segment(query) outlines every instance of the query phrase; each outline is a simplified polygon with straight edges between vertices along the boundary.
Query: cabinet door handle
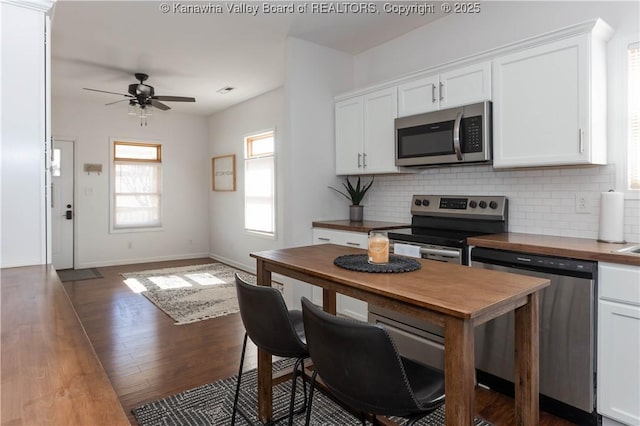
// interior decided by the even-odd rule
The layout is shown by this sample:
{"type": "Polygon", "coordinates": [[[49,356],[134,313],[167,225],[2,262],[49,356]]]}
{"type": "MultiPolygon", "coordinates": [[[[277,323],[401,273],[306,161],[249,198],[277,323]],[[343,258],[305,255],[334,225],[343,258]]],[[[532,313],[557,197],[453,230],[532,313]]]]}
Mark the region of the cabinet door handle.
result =
{"type": "Polygon", "coordinates": [[[347,245],[359,247],[360,245],[360,243],[351,242],[347,241],[346,243],[347,245]]]}
{"type": "Polygon", "coordinates": [[[579,152],[580,154],[584,153],[584,133],[582,129],[580,127],[579,132],[579,152]]]}
{"type": "Polygon", "coordinates": [[[434,83],[432,86],[432,103],[435,103],[437,101],[435,91],[436,93],[436,87],[434,83]]]}
{"type": "Polygon", "coordinates": [[[320,237],[316,238],[321,241],[330,241],[330,238],[320,237]]]}
{"type": "Polygon", "coordinates": [[[366,168],[367,166],[366,162],[366,158],[367,154],[365,153],[361,154],[363,155],[363,167],[366,168]]]}
{"type": "Polygon", "coordinates": [[[361,155],[363,154],[359,153],[358,154],[357,166],[358,168],[362,167],[361,164],[361,155]]]}
{"type": "Polygon", "coordinates": [[[440,98],[439,96],[440,101],[444,100],[444,98],[443,89],[444,85],[441,81],[439,84],[439,90],[440,98]]]}

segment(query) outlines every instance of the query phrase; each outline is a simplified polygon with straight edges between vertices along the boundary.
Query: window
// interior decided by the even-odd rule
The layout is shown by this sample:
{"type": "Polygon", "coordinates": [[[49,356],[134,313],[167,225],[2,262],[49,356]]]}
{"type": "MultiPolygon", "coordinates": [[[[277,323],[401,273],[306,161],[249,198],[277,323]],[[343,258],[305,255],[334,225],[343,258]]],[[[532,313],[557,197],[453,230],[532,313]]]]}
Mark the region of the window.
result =
{"type": "Polygon", "coordinates": [[[161,144],[156,144],[114,141],[113,146],[112,213],[112,226],[113,230],[144,228],[156,228],[161,226],[161,202],[162,182],[161,144]]]}
{"type": "Polygon", "coordinates": [[[628,105],[629,111],[627,165],[627,190],[640,190],[640,42],[629,45],[628,54],[628,105]]]}
{"type": "Polygon", "coordinates": [[[275,236],[275,178],[274,131],[270,131],[245,137],[245,182],[244,186],[245,204],[245,230],[275,236]]]}

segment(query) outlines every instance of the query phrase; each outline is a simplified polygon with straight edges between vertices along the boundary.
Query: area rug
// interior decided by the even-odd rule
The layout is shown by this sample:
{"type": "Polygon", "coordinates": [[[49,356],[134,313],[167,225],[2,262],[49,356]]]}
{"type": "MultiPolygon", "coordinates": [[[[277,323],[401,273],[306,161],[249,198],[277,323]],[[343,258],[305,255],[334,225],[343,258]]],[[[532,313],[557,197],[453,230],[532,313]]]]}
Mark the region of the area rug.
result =
{"type": "Polygon", "coordinates": [[[233,275],[237,273],[248,282],[255,283],[256,279],[255,275],[218,263],[208,264],[152,270],[120,274],[126,279],[125,283],[134,291],[140,293],[153,303],[175,321],[175,325],[182,325],[239,312],[233,275]]]}
{"type": "Polygon", "coordinates": [[[86,280],[103,278],[102,274],[95,268],[87,268],[85,269],[72,269],[60,270],[56,271],[57,274],[62,282],[66,282],[86,280]]]}
{"type": "MultiPolygon", "coordinates": [[[[156,401],[145,404],[132,410],[140,426],[184,426],[207,425],[226,426],[231,424],[231,419],[236,381],[236,376],[208,384],[156,401]]],[[[361,425],[360,420],[335,403],[321,392],[315,392],[311,420],[313,426],[336,426],[361,425]]],[[[259,425],[256,414],[257,400],[256,369],[243,373],[239,404],[246,414],[259,425]]],[[[287,414],[290,395],[291,382],[287,381],[274,387],[273,396],[274,418],[287,414]]],[[[444,407],[442,407],[415,424],[421,426],[445,426],[444,407]]],[[[274,363],[274,370],[279,371],[292,365],[291,360],[281,360],[274,363]]],[[[490,426],[492,424],[476,416],[474,426],[490,426]]],[[[304,425],[304,414],[294,416],[294,425],[304,425]]],[[[236,414],[236,425],[248,425],[246,421],[241,415],[236,414]]],[[[296,408],[302,403],[302,391],[297,394],[296,408]]],[[[391,418],[401,424],[406,423],[403,419],[391,418]]],[[[287,424],[287,418],[277,423],[283,425],[287,424]]],[[[299,383],[298,390],[302,389],[299,383]]]]}

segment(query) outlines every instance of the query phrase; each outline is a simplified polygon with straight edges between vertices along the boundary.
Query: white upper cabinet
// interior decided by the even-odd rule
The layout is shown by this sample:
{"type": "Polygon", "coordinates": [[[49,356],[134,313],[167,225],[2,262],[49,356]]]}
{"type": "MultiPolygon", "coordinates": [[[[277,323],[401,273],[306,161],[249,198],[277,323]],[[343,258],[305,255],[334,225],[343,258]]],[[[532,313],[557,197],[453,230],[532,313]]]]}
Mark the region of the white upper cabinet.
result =
{"type": "Polygon", "coordinates": [[[497,58],[493,63],[493,98],[494,136],[493,140],[494,168],[585,164],[606,164],[606,41],[613,31],[602,21],[597,21],[591,32],[543,44],[497,58]]]}
{"type": "Polygon", "coordinates": [[[399,102],[398,113],[400,117],[423,113],[433,111],[439,109],[439,97],[438,93],[439,79],[439,75],[434,75],[400,85],[398,88],[398,98],[399,102]]]}
{"type": "Polygon", "coordinates": [[[488,100],[491,100],[491,61],[486,61],[476,64],[454,69],[450,71],[430,76],[402,84],[398,87],[398,95],[399,99],[398,116],[406,116],[488,100]]]}
{"type": "Polygon", "coordinates": [[[362,155],[364,143],[364,120],[363,97],[358,97],[341,101],[335,103],[335,133],[336,155],[336,174],[356,174],[361,173],[362,155]]]}
{"type": "Polygon", "coordinates": [[[336,175],[376,174],[383,173],[397,173],[398,169],[395,165],[394,130],[394,120],[397,116],[397,89],[393,87],[384,89],[336,102],[335,111],[336,175]]]}

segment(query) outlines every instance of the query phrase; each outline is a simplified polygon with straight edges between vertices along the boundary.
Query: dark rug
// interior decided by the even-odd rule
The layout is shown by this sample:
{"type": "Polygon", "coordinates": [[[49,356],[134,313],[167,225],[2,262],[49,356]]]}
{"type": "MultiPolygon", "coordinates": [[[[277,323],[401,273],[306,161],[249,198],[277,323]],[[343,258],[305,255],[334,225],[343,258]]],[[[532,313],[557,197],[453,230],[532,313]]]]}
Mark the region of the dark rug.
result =
{"type": "Polygon", "coordinates": [[[69,269],[56,271],[61,281],[64,282],[77,281],[103,278],[100,272],[95,268],[88,268],[86,269],[69,269]]]}
{"type": "MultiPolygon", "coordinates": [[[[143,405],[132,410],[140,426],[162,425],[167,426],[218,425],[223,426],[230,425],[236,381],[236,376],[234,376],[143,405]]],[[[313,426],[334,426],[361,425],[360,420],[342,408],[320,392],[315,392],[311,420],[313,426]]],[[[243,373],[239,404],[254,422],[258,422],[256,414],[257,398],[256,369],[243,373]]],[[[287,381],[274,387],[273,396],[274,418],[287,414],[290,395],[291,382],[287,381]]],[[[445,425],[444,416],[444,406],[415,424],[422,426],[438,426],[445,425]]],[[[293,365],[290,360],[274,361],[274,371],[278,371],[293,365]]],[[[294,425],[304,425],[304,413],[294,416],[294,425]]],[[[490,426],[492,424],[476,417],[474,425],[479,426],[490,426]]],[[[296,408],[302,403],[301,383],[299,381],[296,408]]],[[[238,412],[236,416],[236,425],[247,425],[246,421],[238,412]]],[[[288,423],[286,418],[277,423],[284,425],[288,423]]],[[[405,422],[401,419],[394,419],[401,425],[405,422]]]]}

